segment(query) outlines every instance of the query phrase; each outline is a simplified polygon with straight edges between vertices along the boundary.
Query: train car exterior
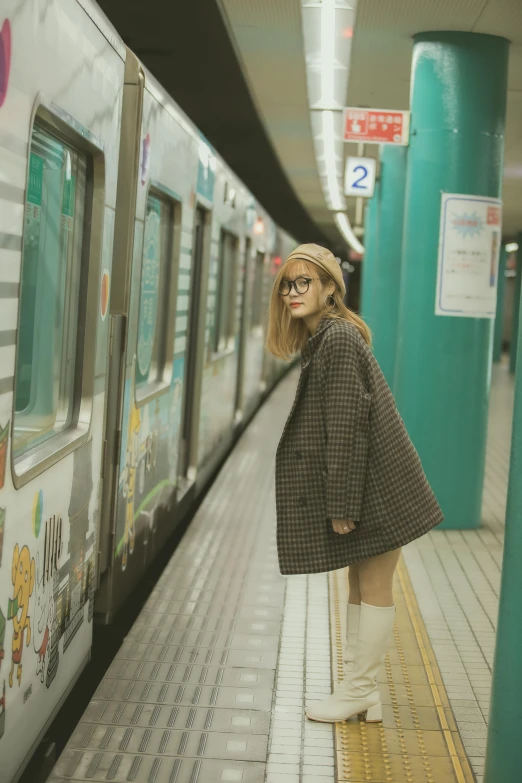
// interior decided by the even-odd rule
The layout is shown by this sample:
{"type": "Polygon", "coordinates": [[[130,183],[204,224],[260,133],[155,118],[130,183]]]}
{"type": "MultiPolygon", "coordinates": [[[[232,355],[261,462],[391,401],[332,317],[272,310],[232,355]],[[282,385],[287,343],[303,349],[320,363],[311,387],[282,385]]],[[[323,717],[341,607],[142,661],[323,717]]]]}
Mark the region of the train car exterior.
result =
{"type": "MultiPolygon", "coordinates": [[[[173,529],[186,505],[202,490],[244,422],[259,403],[262,391],[266,297],[275,269],[271,262],[279,229],[130,50],[126,60],[112,289],[110,301],[110,355],[100,539],[99,588],[95,602],[98,619],[108,622],[173,529]]],[[[277,379],[277,371],[269,376],[270,385],[277,379]]]]}
{"type": "Polygon", "coordinates": [[[268,357],[264,349],[266,311],[272,280],[294,240],[285,235],[117,35],[96,4],[87,0],[5,0],[0,15],[0,730],[1,781],[16,781],[37,742],[87,662],[92,642],[93,617],[108,623],[183,515],[205,487],[240,431],[287,366],[268,357]]]}
{"type": "Polygon", "coordinates": [[[2,52],[0,119],[0,713],[1,780],[11,782],[86,662],[91,648],[98,508],[105,400],[108,286],[111,270],[125,48],[94,4],[65,0],[31,3],[4,0],[0,20],[2,52]]]}

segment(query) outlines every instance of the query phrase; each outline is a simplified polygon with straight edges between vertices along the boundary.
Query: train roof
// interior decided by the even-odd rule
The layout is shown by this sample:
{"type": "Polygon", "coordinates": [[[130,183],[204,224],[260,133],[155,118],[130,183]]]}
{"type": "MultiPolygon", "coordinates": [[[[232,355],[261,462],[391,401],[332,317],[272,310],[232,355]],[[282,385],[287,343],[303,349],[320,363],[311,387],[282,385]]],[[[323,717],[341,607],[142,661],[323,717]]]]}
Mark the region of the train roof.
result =
{"type": "Polygon", "coordinates": [[[82,7],[89,17],[97,27],[121,58],[125,62],[127,49],[119,34],[95,0],[77,0],[78,4],[82,7]]]}

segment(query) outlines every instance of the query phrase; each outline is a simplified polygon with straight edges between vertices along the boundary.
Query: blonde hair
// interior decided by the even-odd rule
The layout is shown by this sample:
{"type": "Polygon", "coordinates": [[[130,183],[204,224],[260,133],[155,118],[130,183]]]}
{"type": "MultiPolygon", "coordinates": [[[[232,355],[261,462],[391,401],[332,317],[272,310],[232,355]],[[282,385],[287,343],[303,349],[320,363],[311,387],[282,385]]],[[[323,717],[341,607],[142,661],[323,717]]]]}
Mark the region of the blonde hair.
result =
{"type": "Polygon", "coordinates": [[[274,282],[270,300],[266,346],[269,351],[277,357],[289,361],[295,353],[302,350],[310,337],[310,333],[304,319],[293,319],[284,303],[279,291],[279,286],[282,279],[288,273],[289,269],[298,265],[302,269],[306,269],[310,277],[318,277],[324,292],[329,283],[334,283],[335,289],[333,293],[334,305],[330,307],[323,305],[323,317],[338,320],[345,320],[357,327],[364,340],[371,346],[371,330],[359,316],[345,306],[340,288],[330,275],[318,265],[300,259],[291,259],[282,266],[274,282]]]}

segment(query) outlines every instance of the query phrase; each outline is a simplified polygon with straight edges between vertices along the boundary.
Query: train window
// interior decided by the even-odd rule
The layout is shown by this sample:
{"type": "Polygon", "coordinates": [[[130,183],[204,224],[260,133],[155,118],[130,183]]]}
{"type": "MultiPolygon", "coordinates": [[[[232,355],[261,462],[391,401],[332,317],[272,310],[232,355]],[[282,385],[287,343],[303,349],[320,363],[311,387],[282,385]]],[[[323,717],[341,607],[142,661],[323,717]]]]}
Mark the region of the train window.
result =
{"type": "Polygon", "coordinates": [[[37,118],[33,127],[31,142],[25,211],[15,386],[13,452],[15,458],[73,425],[73,418],[76,412],[75,393],[77,362],[82,359],[79,347],[79,297],[87,201],[90,207],[88,175],[90,156],[76,149],[37,118]]]}
{"type": "Polygon", "coordinates": [[[167,388],[166,369],[170,363],[168,357],[172,350],[168,336],[172,330],[169,326],[169,320],[173,320],[169,305],[174,277],[173,266],[173,254],[174,231],[177,206],[172,200],[155,189],[150,189],[146,206],[139,306],[136,359],[136,398],[142,400],[160,387],[167,388]]]}
{"type": "Polygon", "coordinates": [[[264,298],[264,254],[260,252],[256,252],[255,265],[253,278],[252,301],[250,327],[251,329],[262,325],[264,298]]]}
{"type": "Polygon", "coordinates": [[[221,236],[219,255],[216,279],[217,284],[216,295],[216,305],[214,325],[214,351],[218,353],[233,347],[235,338],[236,318],[236,294],[237,276],[238,242],[237,237],[223,230],[221,236]]]}

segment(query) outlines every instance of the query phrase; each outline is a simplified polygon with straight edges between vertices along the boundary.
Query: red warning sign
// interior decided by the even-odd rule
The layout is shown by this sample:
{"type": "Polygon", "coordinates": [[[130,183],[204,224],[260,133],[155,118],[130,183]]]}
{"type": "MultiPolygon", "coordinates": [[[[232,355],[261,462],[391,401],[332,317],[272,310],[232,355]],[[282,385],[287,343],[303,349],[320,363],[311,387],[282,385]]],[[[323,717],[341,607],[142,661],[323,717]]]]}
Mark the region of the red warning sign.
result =
{"type": "Polygon", "coordinates": [[[344,112],[344,141],[352,141],[364,143],[383,143],[403,145],[408,145],[409,129],[409,120],[410,112],[372,109],[346,108],[344,112]]]}

